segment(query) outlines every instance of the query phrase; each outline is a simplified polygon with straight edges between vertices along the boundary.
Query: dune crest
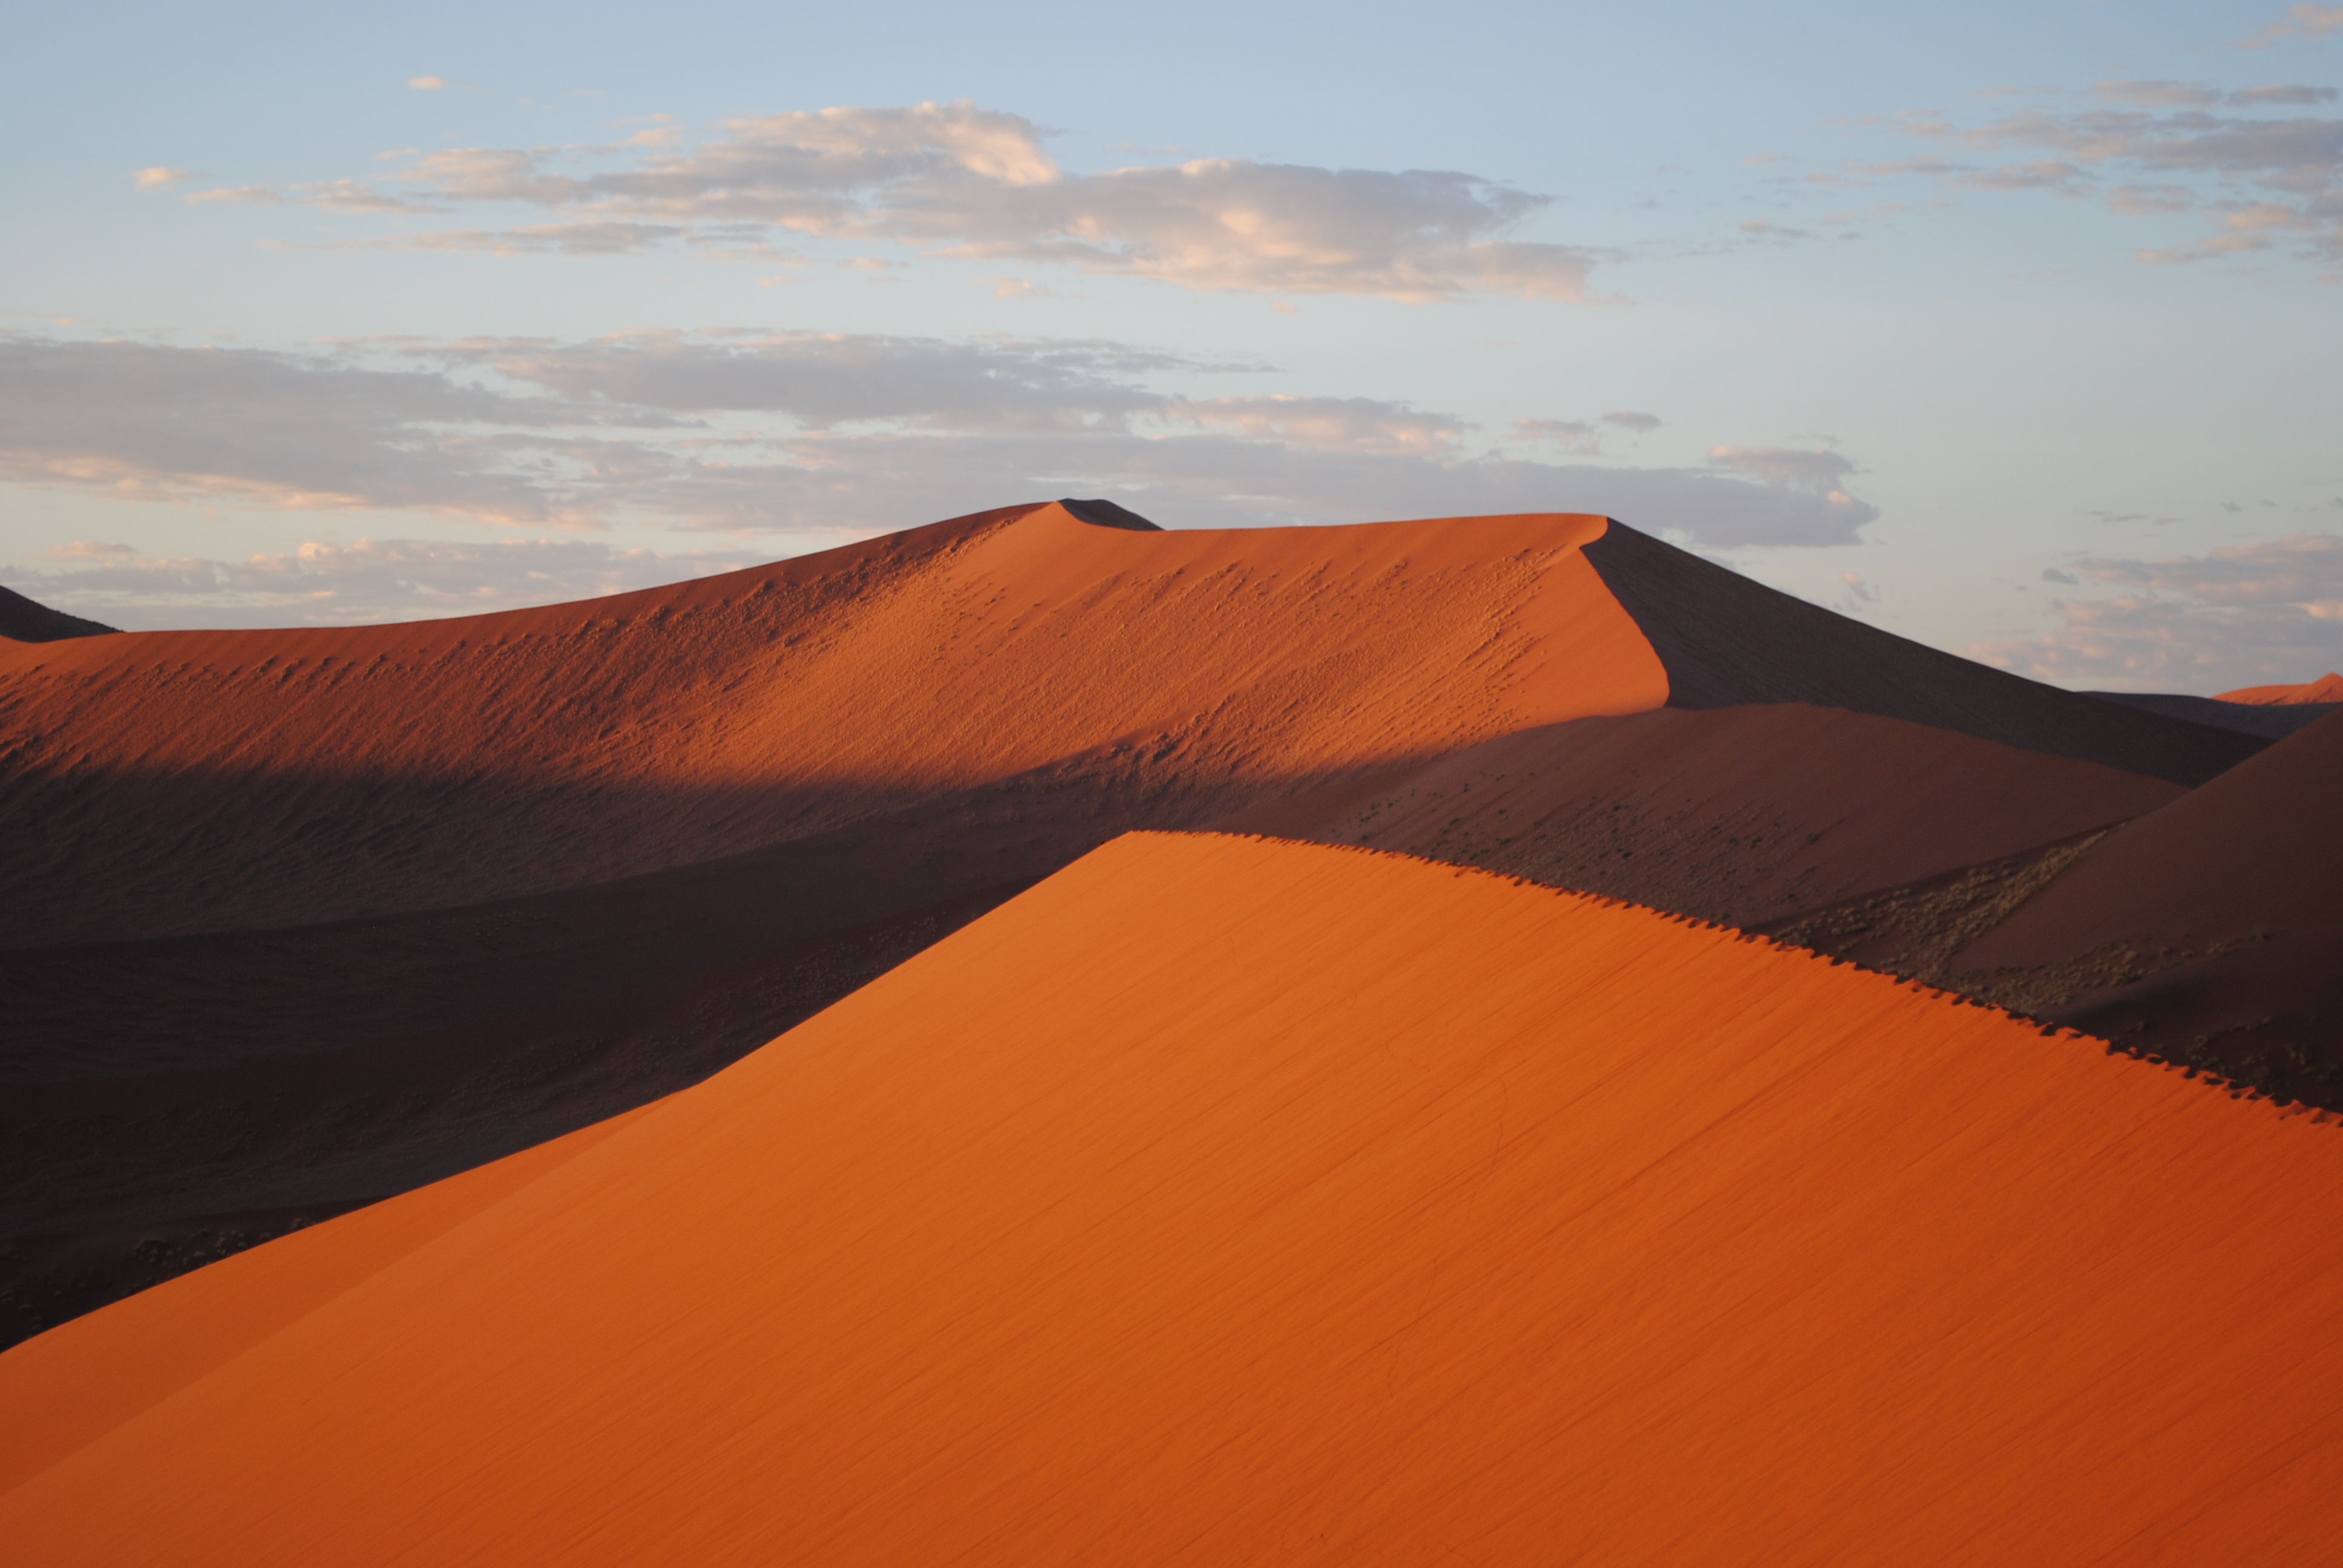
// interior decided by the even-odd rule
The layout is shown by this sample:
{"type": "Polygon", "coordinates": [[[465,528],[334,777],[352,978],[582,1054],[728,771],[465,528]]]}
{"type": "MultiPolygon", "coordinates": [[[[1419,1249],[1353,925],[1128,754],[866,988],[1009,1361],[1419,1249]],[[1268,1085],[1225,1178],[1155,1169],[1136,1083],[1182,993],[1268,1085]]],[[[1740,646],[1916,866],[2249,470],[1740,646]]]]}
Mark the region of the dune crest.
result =
{"type": "Polygon", "coordinates": [[[2216,699],[2227,702],[2264,706],[2343,703],[2343,673],[2330,672],[2315,681],[2293,685],[2271,685],[2242,689],[2219,694],[2216,699]]]}
{"type": "MultiPolygon", "coordinates": [[[[155,1375],[152,1403],[68,1447],[0,1498],[0,1535],[24,1564],[146,1560],[367,1563],[441,1557],[634,1563],[1351,1560],[2302,1562],[2325,1552],[2343,1460],[2343,1131],[1876,975],[1638,910],[1388,856],[1229,838],[1122,838],[698,1088],[670,1099],[395,1257],[192,1382],[184,1364],[155,1375]]],[[[437,1200],[426,1190],[167,1285],[0,1356],[0,1402],[18,1412],[176,1318],[289,1290],[302,1261],[437,1200]]]]}

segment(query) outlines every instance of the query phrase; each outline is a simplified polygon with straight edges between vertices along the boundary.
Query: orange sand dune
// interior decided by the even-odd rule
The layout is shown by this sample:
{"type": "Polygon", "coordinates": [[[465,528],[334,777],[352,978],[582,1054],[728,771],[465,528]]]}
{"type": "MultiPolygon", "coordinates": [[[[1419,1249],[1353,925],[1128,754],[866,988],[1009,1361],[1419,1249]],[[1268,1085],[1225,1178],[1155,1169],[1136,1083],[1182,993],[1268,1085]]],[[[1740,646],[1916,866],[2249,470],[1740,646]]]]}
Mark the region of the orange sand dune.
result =
{"type": "Polygon", "coordinates": [[[1182,789],[1277,789],[1368,763],[1443,751],[1523,726],[1659,706],[1667,691],[1656,658],[1575,548],[1604,529],[1600,517],[1539,516],[1301,529],[1163,532],[1091,525],[1056,504],[980,515],[778,565],[611,598],[464,619],[327,630],[136,634],[0,650],[0,704],[10,749],[0,787],[1,946],[31,946],[287,926],[463,904],[612,880],[789,842],[985,785],[1078,773],[1094,782],[1091,805],[1172,779],[1182,789]]]}
{"type": "Polygon", "coordinates": [[[2343,924],[2343,714],[2330,715],[2221,777],[2137,821],[2107,839],[1962,956],[1963,968],[2041,962],[2114,941],[2189,940],[2216,942],[2249,934],[2257,925],[2268,930],[2343,924]]]}
{"type": "Polygon", "coordinates": [[[1959,956],[1956,968],[1979,972],[2040,970],[2054,1001],[2034,1010],[2146,1049],[2162,1051],[2331,1104],[2343,1091],[2343,713],[2330,713],[2240,767],[2111,835],[1959,956]]]}
{"type": "Polygon", "coordinates": [[[2275,685],[2247,688],[2218,694],[2217,700],[2253,705],[2288,705],[2343,703],[2343,673],[2330,672],[2316,681],[2297,685],[2275,685]]]}
{"type": "Polygon", "coordinates": [[[987,512],[769,568],[581,604],[404,627],[125,635],[0,651],[0,1344],[157,1277],[155,1257],[203,1257],[258,1223],[288,1224],[435,1179],[679,1088],[834,1000],[916,947],[1123,831],[1229,823],[1351,839],[1350,815],[1513,778],[1485,815],[1449,809],[1394,843],[1735,920],[1783,912],[2137,813],[2194,779],[2256,744],[2014,679],[1812,609],[1598,518],[1536,515],[1295,529],[1167,533],[1102,502],[1067,502],[987,512]],[[1903,720],[1790,708],[1687,714],[1734,694],[1900,714],[1903,720]],[[1573,722],[1639,712],[1648,722],[1618,731],[1573,722]]]}
{"type": "Polygon", "coordinates": [[[1234,818],[1228,826],[1398,850],[1478,866],[1729,924],[1752,925],[2026,849],[2142,814],[2187,793],[2176,784],[1899,720],[1790,702],[1693,711],[1673,708],[1624,717],[1587,719],[1517,732],[1451,755],[1392,781],[1335,815],[1308,809],[1311,801],[1272,802],[1234,818]]]}
{"type": "Polygon", "coordinates": [[[186,1277],[0,1356],[17,1483],[0,1502],[14,1563],[1088,1563],[1106,1561],[2301,1563],[2325,1555],[2343,1467],[2343,1131],[1875,975],[1644,911],[1382,855],[1231,839],[1135,836],[1101,849],[739,1064],[555,1161],[489,1168],[186,1277]]]}

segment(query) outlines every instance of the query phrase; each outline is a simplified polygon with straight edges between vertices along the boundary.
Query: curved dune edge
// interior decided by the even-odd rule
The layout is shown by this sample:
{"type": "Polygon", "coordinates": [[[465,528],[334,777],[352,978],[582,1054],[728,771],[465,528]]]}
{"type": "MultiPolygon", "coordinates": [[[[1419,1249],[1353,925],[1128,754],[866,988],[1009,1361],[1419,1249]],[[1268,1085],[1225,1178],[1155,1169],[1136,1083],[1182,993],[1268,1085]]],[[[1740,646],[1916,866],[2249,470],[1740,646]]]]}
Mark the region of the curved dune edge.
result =
{"type": "Polygon", "coordinates": [[[1656,654],[1582,555],[1604,518],[1560,513],[1313,528],[1141,531],[1090,523],[1056,503],[985,513],[749,570],[603,599],[453,620],[343,628],[146,633],[0,650],[1,745],[12,746],[0,821],[0,877],[20,890],[0,911],[0,943],[32,947],[256,930],[445,908],[578,888],[773,848],[990,786],[1076,777],[1090,806],[1170,789],[1241,800],[1440,753],[1523,726],[1659,708],[1669,689],[1656,654]]]}
{"type": "MultiPolygon", "coordinates": [[[[2304,1561],[2326,1547],[2343,1459],[2343,1164],[2338,1131],[1875,975],[1640,910],[1389,856],[1225,837],[1134,835],[1110,844],[699,1087],[657,1104],[287,1321],[0,1497],[12,1562],[1050,1563],[1237,1559],[1443,1561],[2304,1561]]],[[[172,1324],[295,1289],[290,1264],[441,1199],[433,1187],[182,1279],[0,1356],[0,1405],[12,1411],[172,1324]]]]}
{"type": "Polygon", "coordinates": [[[2343,703],[2343,672],[2330,672],[2318,679],[2308,683],[2269,685],[2242,689],[2217,694],[2216,700],[2260,706],[2343,703]]]}

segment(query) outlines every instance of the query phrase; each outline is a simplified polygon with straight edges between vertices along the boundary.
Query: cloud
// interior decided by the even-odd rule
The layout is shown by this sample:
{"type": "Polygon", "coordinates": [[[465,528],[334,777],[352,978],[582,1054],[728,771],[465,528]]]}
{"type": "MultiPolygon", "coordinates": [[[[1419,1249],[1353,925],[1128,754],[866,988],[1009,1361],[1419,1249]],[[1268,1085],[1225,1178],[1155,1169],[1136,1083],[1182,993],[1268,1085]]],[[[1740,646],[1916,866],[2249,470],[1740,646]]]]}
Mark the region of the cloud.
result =
{"type": "Polygon", "coordinates": [[[237,205],[284,205],[287,199],[274,188],[266,186],[243,186],[216,188],[193,193],[186,198],[192,203],[221,203],[237,205]]]}
{"type": "Polygon", "coordinates": [[[2295,40],[2315,40],[2343,31],[2343,5],[2298,4],[2288,6],[2283,19],[2235,42],[2231,46],[2247,49],[2259,49],[2295,40]]]}
{"type": "Polygon", "coordinates": [[[1599,456],[1603,449],[1603,432],[1592,422],[1527,418],[1513,421],[1513,429],[1518,438],[1554,447],[1562,450],[1586,456],[1599,456]]]}
{"type": "Polygon", "coordinates": [[[699,414],[724,411],[781,414],[811,428],[886,420],[933,430],[1044,426],[1092,427],[1160,410],[1167,400],[1131,379],[1141,374],[1205,367],[1178,357],[1092,340],[1021,341],[995,338],[972,342],[879,336],[779,332],[715,336],[649,328],[581,342],[483,338],[432,347],[425,353],[437,362],[475,365],[584,407],[699,414]]]}
{"type": "Polygon", "coordinates": [[[2056,568],[2047,568],[2041,573],[2041,580],[2056,584],[2069,586],[2078,586],[2080,579],[2065,571],[2056,568]]]}
{"type": "Polygon", "coordinates": [[[2157,561],[2096,557],[2074,564],[2073,574],[2046,569],[2045,581],[2100,585],[2118,590],[2110,597],[2053,602],[2060,626],[2046,637],[1985,645],[1968,651],[1987,662],[2062,685],[2208,693],[2263,682],[2305,680],[2343,664],[2343,534],[2307,534],[2157,561]]]}
{"type": "Polygon", "coordinates": [[[2332,87],[2295,85],[2272,84],[2235,91],[2227,95],[2227,102],[2234,105],[2256,106],[2305,106],[2335,102],[2338,96],[2338,90],[2332,87]]]}
{"type": "Polygon", "coordinates": [[[2110,174],[2124,181],[2109,193],[2108,205],[2118,213],[2147,215],[2199,209],[2212,216],[2217,231],[2191,242],[2139,252],[2154,263],[2200,261],[2273,250],[2290,243],[2304,257],[2328,263],[2343,259],[2343,120],[2302,115],[2273,116],[2214,113],[2218,104],[2255,110],[2333,102],[2334,89],[2280,84],[2223,93],[2194,84],[2157,81],[2101,83],[2092,96],[2130,107],[2029,111],[1966,127],[1928,114],[1904,117],[1903,131],[1954,147],[1983,152],[2024,149],[2056,155],[1993,167],[1939,156],[1860,166],[1854,172],[1875,177],[1915,175],[1974,190],[2047,189],[2071,196],[2087,193],[2110,174]]]}
{"type": "Polygon", "coordinates": [[[408,79],[407,84],[410,88],[420,91],[432,92],[442,90],[450,85],[447,79],[434,75],[420,75],[408,79]]]}
{"type": "Polygon", "coordinates": [[[442,374],[355,368],[315,358],[256,351],[0,337],[0,482],[102,490],[129,498],[170,499],[224,497],[294,508],[420,508],[512,523],[583,522],[558,484],[547,482],[543,452],[522,453],[508,443],[514,427],[549,426],[558,411],[458,384],[442,374]]]}
{"type": "Polygon", "coordinates": [[[1630,410],[1614,410],[1604,413],[1601,417],[1604,423],[1629,430],[1639,436],[1647,434],[1661,427],[1662,422],[1655,415],[1630,410]]]}
{"type": "Polygon", "coordinates": [[[439,231],[372,243],[378,247],[453,251],[475,251],[498,256],[534,254],[594,256],[645,253],[683,236],[689,231],[677,226],[590,221],[521,226],[499,230],[480,229],[439,231]]]}
{"type": "Polygon", "coordinates": [[[1445,414],[1366,397],[1169,394],[1150,380],[1230,369],[1097,340],[948,340],[825,334],[646,330],[584,342],[511,339],[344,344],[334,357],[0,337],[0,484],[73,487],[136,501],[231,499],[295,510],[434,512],[528,528],[588,528],[613,523],[759,534],[887,529],[1000,503],[1067,494],[1114,494],[1171,523],[1225,526],[1536,510],[1600,510],[1710,548],[1847,544],[1877,513],[1842,487],[1854,465],[1837,454],[1725,447],[1707,468],[1630,467],[1466,455],[1463,422],[1445,414]]]}
{"type": "Polygon", "coordinates": [[[136,188],[142,190],[167,189],[199,176],[193,171],[174,167],[158,166],[136,170],[133,177],[136,188]]]}
{"type": "Polygon", "coordinates": [[[1713,449],[1708,457],[1714,466],[1747,474],[1773,486],[1827,496],[1842,492],[1843,482],[1855,470],[1853,463],[1835,453],[1775,447],[1746,447],[1722,446],[1713,449]]]}
{"type": "MultiPolygon", "coordinates": [[[[734,549],[663,553],[575,539],[450,540],[362,538],[351,545],[309,541],[288,552],[257,554],[240,561],[143,556],[126,547],[106,546],[87,554],[97,565],[54,572],[0,568],[0,580],[45,602],[131,629],[195,625],[355,624],[462,615],[591,598],[744,568],[769,558],[762,552],[734,549]]],[[[52,558],[75,558],[67,552],[51,552],[52,558]]]]}
{"type": "Polygon", "coordinates": [[[1465,427],[1449,416],[1420,412],[1402,404],[1362,397],[1304,397],[1276,396],[1262,397],[1230,397],[1206,400],[1179,399],[1166,405],[1157,417],[1168,421],[1235,430],[1255,439],[1277,440],[1292,446],[1377,452],[1441,453],[1452,450],[1465,427]]]}
{"type": "Polygon", "coordinates": [[[697,146],[666,124],[611,146],[580,148],[458,148],[415,156],[375,181],[206,196],[206,199],[293,200],[353,207],[372,195],[386,209],[509,203],[615,225],[730,226],[738,232],[778,229],[850,243],[888,242],[950,256],[1069,266],[1088,272],[1154,278],[1195,290],[1371,295],[1420,302],[1490,292],[1564,302],[1586,298],[1596,251],[1513,236],[1550,198],[1459,171],[1333,169],[1220,157],[1081,174],[1060,169],[1031,121],[964,102],[900,108],[841,108],[736,117],[697,146]]]}

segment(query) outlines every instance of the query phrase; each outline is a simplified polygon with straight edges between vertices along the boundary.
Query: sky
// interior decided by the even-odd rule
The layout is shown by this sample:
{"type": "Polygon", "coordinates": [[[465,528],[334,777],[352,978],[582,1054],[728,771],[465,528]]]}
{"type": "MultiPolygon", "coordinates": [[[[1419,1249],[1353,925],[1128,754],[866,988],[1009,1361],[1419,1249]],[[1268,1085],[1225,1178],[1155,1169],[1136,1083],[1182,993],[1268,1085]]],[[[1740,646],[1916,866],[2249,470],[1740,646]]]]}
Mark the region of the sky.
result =
{"type": "Polygon", "coordinates": [[[0,584],[128,629],[391,621],[578,598],[733,568],[984,508],[1067,495],[1108,497],[1171,528],[1320,524],[1522,511],[1601,511],[1896,633],[2067,687],[2207,693],[2343,666],[2343,5],[1575,5],[790,6],[108,5],[18,15],[0,68],[0,584]]]}

